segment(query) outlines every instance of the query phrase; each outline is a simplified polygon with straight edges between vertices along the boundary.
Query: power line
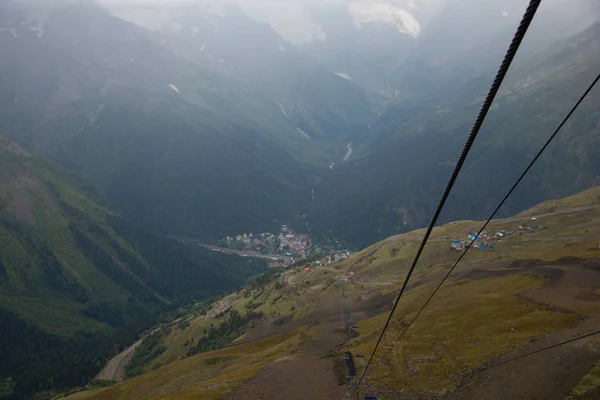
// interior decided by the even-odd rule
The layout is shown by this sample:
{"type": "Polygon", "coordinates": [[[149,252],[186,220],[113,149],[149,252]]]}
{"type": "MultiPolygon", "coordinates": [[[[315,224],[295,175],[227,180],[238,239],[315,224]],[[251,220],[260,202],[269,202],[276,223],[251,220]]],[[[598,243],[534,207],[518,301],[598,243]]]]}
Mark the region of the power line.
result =
{"type": "Polygon", "coordinates": [[[546,347],[533,351],[505,360],[501,361],[488,365],[469,371],[463,375],[475,373],[507,363],[514,361],[548,350],[567,344],[577,341],[600,334],[600,330],[593,332],[570,339],[556,344],[550,345],[546,347]]]}
{"type": "Polygon", "coordinates": [[[504,79],[512,63],[530,25],[542,0],[531,0],[514,36],[508,50],[494,80],[468,137],[448,183],[444,191],[434,214],[405,279],[391,311],[370,357],[365,369],[360,378],[358,387],[359,387],[373,359],[395,311],[426,244],[446,202],[465,161],[489,111],[504,79]]]}
{"type": "MultiPolygon", "coordinates": [[[[480,237],[481,234],[496,215],[517,187],[561,130],[581,104],[593,89],[600,79],[600,73],[580,98],[537,154],[496,208],[478,232],[476,237],[480,237]]],[[[411,327],[443,285],[472,246],[475,241],[471,241],[467,246],[455,263],[448,271],[440,283],[432,293],[417,313],[405,328],[380,360],[376,367],[379,366],[399,341],[403,337],[407,330],[411,327]]]]}

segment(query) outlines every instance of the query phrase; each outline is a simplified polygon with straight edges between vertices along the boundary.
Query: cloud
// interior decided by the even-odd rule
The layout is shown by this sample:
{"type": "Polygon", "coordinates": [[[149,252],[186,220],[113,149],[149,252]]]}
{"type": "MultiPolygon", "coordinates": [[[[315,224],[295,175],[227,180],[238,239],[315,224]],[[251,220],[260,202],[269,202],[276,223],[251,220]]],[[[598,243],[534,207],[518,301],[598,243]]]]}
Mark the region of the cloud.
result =
{"type": "MultiPolygon", "coordinates": [[[[457,8],[479,12],[495,9],[504,17],[515,16],[521,13],[522,0],[451,0],[96,0],[114,10],[129,8],[140,14],[146,13],[148,18],[165,18],[161,10],[166,10],[184,5],[195,5],[206,7],[216,4],[235,3],[251,18],[268,23],[285,39],[296,44],[303,44],[314,40],[325,39],[326,35],[322,26],[313,19],[315,9],[336,5],[340,11],[344,9],[353,16],[355,25],[359,27],[373,21],[385,22],[395,27],[401,32],[415,37],[425,30],[430,22],[443,10],[457,8]]],[[[562,3],[574,8],[578,4],[594,2],[598,0],[546,0],[546,9],[551,4],[562,3]]],[[[457,19],[456,24],[460,25],[461,21],[457,19]]]]}
{"type": "Polygon", "coordinates": [[[414,16],[403,9],[394,6],[390,4],[376,1],[367,1],[363,0],[350,3],[349,10],[354,18],[354,23],[357,27],[361,28],[364,24],[368,24],[374,22],[383,22],[396,28],[399,32],[408,34],[413,37],[418,37],[421,31],[421,26],[414,16]]]}
{"type": "MultiPolygon", "coordinates": [[[[153,19],[152,23],[157,23],[156,17],[164,19],[166,16],[164,11],[177,7],[194,5],[204,8],[217,7],[222,4],[231,3],[236,4],[247,15],[253,19],[268,23],[285,38],[296,43],[301,43],[325,37],[320,25],[313,21],[309,12],[310,6],[314,5],[316,0],[180,0],[97,0],[105,6],[122,17],[126,11],[128,17],[135,17],[134,13],[146,13],[145,19],[153,19]]],[[[325,0],[325,2],[333,2],[337,3],[344,0],[325,0]]]]}
{"type": "Polygon", "coordinates": [[[134,11],[140,14],[147,14],[144,18],[156,20],[157,15],[151,16],[150,13],[186,5],[196,5],[202,7],[206,7],[212,4],[235,3],[251,18],[268,23],[281,35],[286,39],[296,44],[300,44],[326,38],[326,34],[323,30],[322,26],[313,19],[311,10],[335,5],[344,7],[353,17],[358,27],[373,21],[385,22],[396,27],[399,31],[416,37],[421,32],[421,26],[418,21],[423,15],[448,0],[97,0],[102,4],[114,11],[119,11],[121,15],[126,8],[130,17],[134,11]]]}

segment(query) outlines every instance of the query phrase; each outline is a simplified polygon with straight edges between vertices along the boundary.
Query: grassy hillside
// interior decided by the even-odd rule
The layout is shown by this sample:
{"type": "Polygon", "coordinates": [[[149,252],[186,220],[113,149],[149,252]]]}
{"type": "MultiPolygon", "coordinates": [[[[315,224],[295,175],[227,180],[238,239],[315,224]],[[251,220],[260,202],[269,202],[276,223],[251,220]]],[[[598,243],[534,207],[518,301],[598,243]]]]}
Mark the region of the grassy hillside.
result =
{"type": "MultiPolygon", "coordinates": [[[[420,318],[383,362],[377,357],[375,367],[369,375],[372,386],[368,391],[384,399],[429,397],[478,399],[488,393],[490,399],[514,398],[529,393],[535,398],[548,389],[554,398],[583,396],[598,390],[596,364],[600,358],[595,342],[584,342],[512,365],[487,371],[482,375],[464,375],[474,368],[600,328],[600,268],[598,243],[600,215],[600,187],[565,199],[546,202],[513,217],[492,221],[488,233],[503,231],[507,235],[488,240],[494,245],[494,251],[472,249],[420,318]],[[526,369],[529,379],[525,382],[515,378],[510,371],[526,369]],[[551,368],[544,368],[558,356],[564,361],[551,368]],[[490,381],[485,374],[496,374],[490,381]]],[[[310,360],[309,365],[328,364],[327,372],[342,382],[351,370],[338,361],[345,348],[344,330],[340,330],[340,306],[348,307],[357,322],[351,353],[369,355],[424,231],[419,230],[384,240],[339,263],[280,271],[270,282],[250,287],[219,300],[211,306],[200,305],[172,323],[163,326],[159,342],[165,351],[142,367],[147,373],[109,388],[77,394],[69,399],[195,398],[192,393],[212,393],[201,398],[235,399],[262,384],[264,397],[279,384],[281,375],[305,376],[308,372],[301,367],[301,360],[310,360]],[[238,336],[231,347],[197,354],[189,351],[211,335],[211,329],[225,328],[232,313],[243,315],[251,311],[261,316],[233,332],[223,344],[238,336]],[[267,342],[280,351],[279,359],[293,356],[287,364],[281,361],[256,364],[252,359],[257,344],[267,342]],[[289,342],[300,331],[299,341],[289,342]],[[247,353],[247,358],[230,355],[247,353]],[[219,361],[207,366],[208,359],[219,361]]],[[[459,221],[436,228],[381,347],[383,353],[391,345],[459,255],[449,244],[453,240],[462,238],[482,225],[476,221],[459,221]]],[[[291,394],[313,385],[309,377],[300,384],[289,382],[291,394]]],[[[354,368],[361,372],[366,360],[353,357],[354,368]]]]}
{"type": "Polygon", "coordinates": [[[139,331],[155,323],[158,315],[194,299],[203,299],[243,284],[248,277],[264,271],[265,263],[209,252],[149,233],[124,220],[109,208],[97,193],[74,175],[49,162],[29,155],[7,140],[0,140],[0,335],[2,339],[0,381],[10,377],[15,383],[14,396],[82,383],[95,374],[107,356],[122,346],[131,343],[139,331]]]}

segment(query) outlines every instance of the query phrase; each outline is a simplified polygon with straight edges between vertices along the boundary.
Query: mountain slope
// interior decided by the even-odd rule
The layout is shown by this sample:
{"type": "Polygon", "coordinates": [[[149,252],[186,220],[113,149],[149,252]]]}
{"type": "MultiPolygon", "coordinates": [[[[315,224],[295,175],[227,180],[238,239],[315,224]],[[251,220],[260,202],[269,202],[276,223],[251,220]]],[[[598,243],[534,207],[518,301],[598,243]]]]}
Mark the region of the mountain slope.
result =
{"type": "MultiPolygon", "coordinates": [[[[418,227],[427,221],[445,185],[485,94],[491,78],[476,78],[450,96],[419,105],[400,103],[381,116],[379,124],[373,126],[373,133],[361,142],[353,141],[353,159],[344,166],[324,176],[322,188],[315,187],[316,196],[313,229],[322,235],[333,234],[366,245],[384,236],[418,227]],[[354,215],[357,219],[345,220],[342,215],[354,215]]],[[[578,35],[557,43],[547,51],[525,63],[515,63],[474,146],[443,216],[443,221],[487,216],[583,92],[594,79],[600,66],[598,33],[600,25],[596,24],[578,35]]],[[[596,107],[600,93],[596,88],[542,158],[503,211],[507,215],[524,209],[547,198],[565,196],[598,184],[598,123],[600,116],[596,107]]]]}
{"type": "MultiPolygon", "coordinates": [[[[600,328],[598,224],[600,207],[600,189],[596,188],[568,198],[543,203],[513,217],[493,221],[482,241],[493,243],[495,251],[472,249],[408,333],[386,360],[370,371],[368,393],[386,399],[394,399],[401,395],[410,398],[477,399],[486,396],[495,399],[518,396],[564,398],[587,373],[596,376],[592,368],[600,359],[596,339],[531,357],[516,365],[507,365],[472,376],[468,373],[480,366],[600,328]],[[516,379],[514,371],[528,371],[526,379],[516,379]],[[494,380],[485,379],[486,374],[493,374],[494,380]]],[[[160,333],[152,339],[166,347],[165,353],[145,364],[147,373],[112,387],[73,395],[69,399],[135,398],[183,399],[194,394],[209,397],[236,399],[250,395],[275,400],[280,393],[274,392],[289,375],[297,376],[287,382],[291,400],[308,396],[313,389],[343,395],[345,378],[364,367],[365,360],[355,356],[370,354],[424,233],[423,229],[385,239],[341,262],[328,265],[306,265],[312,269],[291,268],[269,282],[232,294],[213,305],[222,315],[209,312],[205,315],[193,309],[173,323],[162,325],[160,333]],[[218,338],[217,332],[240,337],[230,346],[213,352],[201,347],[210,339],[218,338]],[[340,329],[341,307],[350,311],[357,327],[352,330],[352,348],[346,349],[347,332],[340,329]],[[263,315],[251,324],[229,330],[234,315],[249,315],[249,310],[263,315]],[[353,362],[341,361],[341,355],[348,350],[353,362]],[[201,354],[189,356],[193,348],[201,348],[201,354]]],[[[384,340],[382,349],[387,349],[411,319],[460,254],[449,246],[452,240],[463,239],[482,225],[477,221],[457,221],[435,229],[384,340]]],[[[587,384],[589,390],[599,390],[598,384],[587,384]]]]}
{"type": "Polygon", "coordinates": [[[1,17],[0,48],[12,57],[0,60],[1,82],[0,128],[22,146],[49,157],[63,166],[80,174],[101,190],[112,204],[137,220],[170,233],[211,239],[238,231],[267,230],[281,222],[303,224],[301,203],[311,194],[305,189],[315,166],[329,166],[333,155],[343,152],[347,136],[370,112],[361,90],[290,48],[288,53],[276,48],[282,41],[273,31],[235,13],[223,20],[225,37],[215,38],[214,60],[201,51],[200,42],[183,41],[184,36],[150,31],[113,16],[92,1],[60,6],[30,7],[11,1],[1,17]],[[235,57],[237,48],[225,47],[230,36],[241,37],[248,32],[244,24],[273,43],[272,52],[260,47],[247,58],[235,57]],[[252,61],[271,68],[259,74],[252,61]],[[233,198],[241,196],[247,199],[243,204],[233,198]],[[271,65],[271,59],[276,55],[280,58],[271,65]]]}
{"type": "Polygon", "coordinates": [[[175,43],[179,51],[184,51],[227,77],[230,81],[237,81],[247,86],[259,88],[265,96],[265,107],[278,106],[277,110],[288,122],[292,122],[311,138],[320,139],[325,143],[346,136],[344,130],[349,126],[364,123],[372,115],[364,93],[357,85],[334,74],[332,70],[326,68],[282,38],[267,24],[258,22],[248,17],[236,6],[208,2],[199,4],[160,8],[115,4],[110,9],[116,15],[157,32],[175,43]]]}
{"type": "Polygon", "coordinates": [[[159,314],[187,301],[209,297],[242,284],[248,276],[261,272],[265,267],[263,263],[209,252],[149,233],[130,223],[108,208],[94,190],[75,176],[49,162],[29,155],[8,140],[2,138],[0,146],[0,335],[3,339],[0,380],[10,377],[15,383],[17,396],[78,384],[95,374],[105,357],[121,345],[131,343],[138,332],[156,321],[159,314]]]}
{"type": "MultiPolygon", "coordinates": [[[[502,46],[488,44],[507,40],[518,15],[502,16],[500,4],[489,5],[495,20],[466,26],[471,40],[451,46],[461,35],[461,26],[446,27],[473,2],[461,1],[456,9],[448,9],[415,39],[397,26],[365,14],[357,21],[348,10],[335,8],[322,18],[342,18],[343,22],[327,41],[311,45],[324,46],[319,63],[312,46],[295,48],[267,25],[250,19],[235,8],[208,10],[181,5],[158,19],[159,23],[145,28],[116,17],[91,1],[56,7],[27,7],[12,0],[0,18],[0,47],[12,56],[0,59],[0,129],[25,148],[44,155],[86,178],[118,209],[138,222],[169,234],[190,236],[208,241],[238,232],[268,231],[284,222],[297,229],[308,229],[320,239],[341,238],[354,247],[362,247],[387,236],[421,226],[430,215],[491,79],[490,65],[497,66],[502,46]],[[348,60],[374,62],[363,54],[379,54],[391,42],[398,47],[386,54],[382,68],[398,67],[393,96],[386,103],[368,101],[369,84],[351,80],[325,58],[336,54],[333,47],[346,54],[348,60]],[[396,38],[406,39],[414,48],[398,66],[395,59],[404,44],[396,38]],[[373,30],[382,32],[381,42],[370,43],[373,30]],[[371,108],[377,108],[381,115],[373,122],[371,108]],[[481,38],[472,33],[474,28],[482,29],[481,38]]],[[[597,26],[545,49],[558,38],[588,26],[596,16],[590,12],[581,25],[532,31],[545,48],[522,51],[474,150],[475,159],[470,160],[445,220],[484,216],[547,131],[559,120],[558,110],[566,110],[597,66],[597,26]],[[470,184],[482,189],[473,195],[470,184]]],[[[551,196],[566,195],[596,184],[596,111],[588,106],[559,149],[545,160],[529,185],[532,195],[517,195],[508,212],[515,212],[551,196]]],[[[358,66],[365,80],[369,77],[370,65],[358,66]]],[[[581,17],[581,11],[574,8],[564,15],[581,17]]],[[[549,12],[556,22],[562,8],[549,12]]]]}

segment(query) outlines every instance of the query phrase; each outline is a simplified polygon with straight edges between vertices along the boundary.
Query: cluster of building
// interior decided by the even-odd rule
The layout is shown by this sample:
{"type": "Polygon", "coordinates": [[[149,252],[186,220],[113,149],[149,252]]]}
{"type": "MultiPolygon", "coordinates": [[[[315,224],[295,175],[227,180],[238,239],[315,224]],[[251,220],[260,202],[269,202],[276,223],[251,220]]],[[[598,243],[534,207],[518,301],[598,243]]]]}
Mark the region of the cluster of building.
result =
{"type": "Polygon", "coordinates": [[[228,236],[224,239],[223,244],[230,248],[240,250],[257,252],[263,254],[281,254],[298,258],[305,258],[312,245],[308,235],[293,232],[287,225],[282,225],[279,233],[273,233],[267,232],[258,234],[250,233],[245,233],[232,236],[228,236]]]}
{"type": "Polygon", "coordinates": [[[484,250],[489,249],[490,251],[494,251],[495,247],[492,241],[500,239],[515,232],[507,230],[505,231],[499,231],[493,234],[483,231],[479,236],[475,233],[469,233],[466,238],[456,239],[451,242],[451,247],[458,251],[463,251],[468,245],[472,243],[471,248],[480,250],[484,250]]]}
{"type": "MultiPolygon", "coordinates": [[[[501,230],[492,233],[487,231],[482,231],[481,234],[474,233],[470,233],[464,238],[456,239],[451,241],[451,247],[458,251],[463,251],[470,243],[472,249],[495,251],[495,242],[503,239],[508,236],[516,234],[521,234],[546,229],[547,227],[543,225],[532,225],[528,226],[520,225],[516,230],[511,229],[501,230]]],[[[535,221],[538,219],[534,217],[530,220],[535,221]]]]}
{"type": "Polygon", "coordinates": [[[282,253],[288,256],[299,256],[304,259],[311,247],[311,242],[308,236],[309,235],[296,233],[283,224],[277,238],[277,253],[282,253]]]}
{"type": "Polygon", "coordinates": [[[311,263],[314,266],[322,266],[331,264],[339,262],[352,256],[352,252],[345,250],[336,250],[338,251],[333,250],[326,255],[321,258],[316,260],[311,263]]]}

